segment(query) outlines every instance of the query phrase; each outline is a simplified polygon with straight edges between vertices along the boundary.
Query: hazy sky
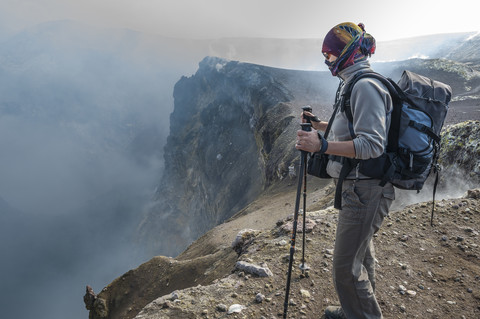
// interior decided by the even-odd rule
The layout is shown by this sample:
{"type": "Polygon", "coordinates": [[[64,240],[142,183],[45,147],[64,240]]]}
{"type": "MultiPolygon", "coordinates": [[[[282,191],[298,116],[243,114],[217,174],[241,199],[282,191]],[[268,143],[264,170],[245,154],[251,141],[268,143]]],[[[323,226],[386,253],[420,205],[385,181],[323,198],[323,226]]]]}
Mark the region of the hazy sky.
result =
{"type": "Polygon", "coordinates": [[[4,35],[40,22],[63,19],[74,19],[92,24],[113,27],[124,27],[146,32],[175,37],[197,38],[239,37],[312,38],[322,38],[329,29],[336,24],[344,21],[363,22],[370,33],[379,40],[388,40],[419,35],[469,31],[480,31],[480,20],[478,16],[478,0],[400,0],[396,1],[380,0],[353,1],[321,0],[134,0],[0,0],[0,30],[4,35]]]}

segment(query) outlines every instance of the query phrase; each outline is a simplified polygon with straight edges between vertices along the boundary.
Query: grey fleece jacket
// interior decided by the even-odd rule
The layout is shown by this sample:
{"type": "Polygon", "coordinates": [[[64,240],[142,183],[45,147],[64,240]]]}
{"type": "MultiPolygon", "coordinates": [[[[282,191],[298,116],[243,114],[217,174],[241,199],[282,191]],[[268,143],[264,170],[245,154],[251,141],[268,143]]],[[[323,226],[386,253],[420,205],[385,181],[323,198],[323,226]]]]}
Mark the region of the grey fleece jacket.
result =
{"type": "MultiPolygon", "coordinates": [[[[361,78],[354,86],[351,96],[351,107],[353,115],[353,129],[356,137],[353,140],[356,159],[366,159],[375,158],[382,155],[387,144],[388,133],[388,129],[390,125],[390,114],[393,108],[393,103],[387,88],[379,80],[370,78],[361,78]]],[[[335,117],[328,140],[343,141],[352,140],[346,115],[339,109],[335,117]]],[[[353,65],[341,71],[338,75],[346,84],[358,72],[373,72],[368,61],[364,61],[353,65]]],[[[329,161],[327,168],[327,173],[334,178],[338,178],[343,164],[336,161],[329,161]]],[[[346,179],[356,178],[356,173],[354,169],[346,179]]],[[[359,178],[367,178],[359,174],[359,178]]],[[[341,94],[346,87],[344,84],[341,94]]]]}

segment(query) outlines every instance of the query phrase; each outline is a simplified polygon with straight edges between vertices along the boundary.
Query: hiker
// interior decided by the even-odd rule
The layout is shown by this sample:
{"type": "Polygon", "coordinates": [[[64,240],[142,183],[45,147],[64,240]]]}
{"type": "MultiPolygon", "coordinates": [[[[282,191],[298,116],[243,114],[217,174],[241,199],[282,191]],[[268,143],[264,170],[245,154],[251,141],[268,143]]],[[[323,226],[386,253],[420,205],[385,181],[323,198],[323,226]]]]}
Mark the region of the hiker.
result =
{"type": "MultiPolygon", "coordinates": [[[[363,318],[382,318],[381,310],[375,296],[375,258],[372,237],[378,230],[388,212],[395,195],[393,185],[389,182],[384,186],[379,186],[379,180],[361,174],[355,167],[343,181],[333,260],[333,280],[341,306],[328,306],[325,311],[325,318],[346,318],[350,319],[363,318]]],[[[353,115],[353,123],[349,121],[341,104],[335,116],[328,141],[317,131],[326,131],[328,122],[320,121],[311,112],[303,111],[302,122],[311,119],[313,130],[309,132],[301,130],[297,132],[297,149],[313,153],[321,153],[328,154],[327,172],[337,184],[344,163],[350,158],[364,160],[381,156],[386,148],[390,119],[389,114],[394,106],[387,87],[375,78],[362,78],[354,85],[349,104],[353,115]]],[[[335,103],[342,103],[342,91],[347,83],[359,72],[373,72],[367,59],[375,52],[375,39],[365,31],[365,25],[348,22],[338,24],[326,34],[322,49],[326,63],[332,75],[341,79],[335,103]]]]}

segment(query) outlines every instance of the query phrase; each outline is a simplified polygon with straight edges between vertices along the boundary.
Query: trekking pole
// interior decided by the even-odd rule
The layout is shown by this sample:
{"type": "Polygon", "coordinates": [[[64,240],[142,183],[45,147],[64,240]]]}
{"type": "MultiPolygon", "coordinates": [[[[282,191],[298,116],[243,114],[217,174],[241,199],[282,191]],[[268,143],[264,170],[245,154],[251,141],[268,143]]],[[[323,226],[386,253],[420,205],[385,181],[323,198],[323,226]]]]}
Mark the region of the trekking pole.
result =
{"type": "MultiPolygon", "coordinates": [[[[308,265],[307,266],[305,262],[306,230],[306,206],[307,184],[307,156],[302,157],[304,161],[303,182],[304,187],[303,192],[303,211],[302,209],[303,217],[303,222],[302,233],[303,237],[302,242],[302,261],[299,267],[304,275],[305,271],[310,269],[308,265]]],[[[302,107],[303,111],[313,112],[311,106],[306,106],[302,107]]],[[[307,116],[304,116],[306,123],[311,124],[311,118],[307,116]]],[[[309,127],[308,132],[312,129],[309,127]]]]}
{"type": "Polygon", "coordinates": [[[302,233],[303,237],[302,242],[302,261],[299,267],[301,270],[303,275],[304,274],[306,270],[309,270],[309,266],[305,264],[306,238],[306,208],[307,176],[307,156],[305,155],[303,161],[304,159],[304,165],[303,163],[304,168],[303,175],[303,207],[302,211],[303,217],[302,233]]]}
{"type": "MultiPolygon", "coordinates": [[[[305,173],[307,152],[305,151],[301,151],[301,158],[299,172],[298,177],[298,181],[295,206],[293,226],[291,239],[291,243],[289,263],[287,275],[286,291],[285,295],[284,308],[283,318],[286,319],[287,317],[287,312],[288,308],[290,287],[292,268],[293,264],[293,260],[295,249],[295,244],[297,227],[299,211],[301,191],[301,187],[303,182],[303,173],[305,173]]],[[[302,123],[301,126],[303,131],[311,131],[311,123],[302,123]]]]}

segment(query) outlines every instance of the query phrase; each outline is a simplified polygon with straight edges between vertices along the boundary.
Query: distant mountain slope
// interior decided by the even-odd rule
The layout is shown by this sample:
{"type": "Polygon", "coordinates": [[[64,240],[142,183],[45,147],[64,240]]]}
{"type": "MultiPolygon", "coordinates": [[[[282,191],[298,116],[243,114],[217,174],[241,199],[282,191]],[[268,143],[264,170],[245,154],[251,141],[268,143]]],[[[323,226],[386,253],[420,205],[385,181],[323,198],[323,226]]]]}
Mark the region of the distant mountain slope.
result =
{"type": "Polygon", "coordinates": [[[480,59],[480,49],[479,51],[480,43],[480,31],[475,34],[470,36],[464,41],[456,47],[451,50],[445,57],[452,60],[456,61],[465,62],[472,62],[478,66],[480,59]]]}
{"type": "Polygon", "coordinates": [[[399,39],[388,41],[381,41],[377,43],[377,48],[376,52],[372,57],[372,61],[385,62],[400,61],[415,58],[424,58],[428,59],[447,58],[450,56],[451,52],[464,45],[477,32],[470,32],[468,33],[460,33],[440,34],[421,36],[416,37],[399,39]]]}

